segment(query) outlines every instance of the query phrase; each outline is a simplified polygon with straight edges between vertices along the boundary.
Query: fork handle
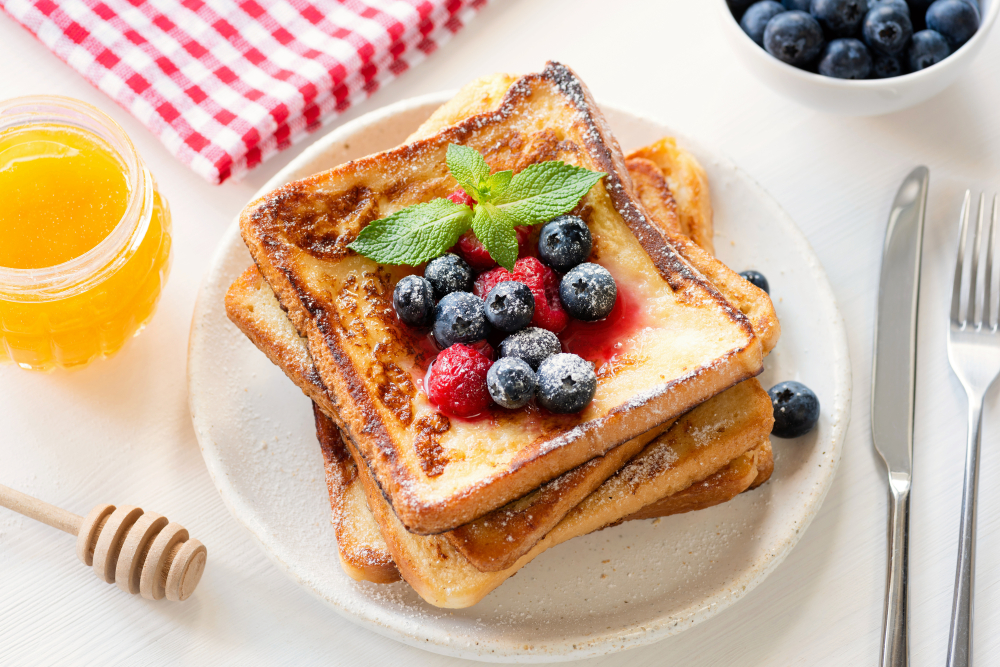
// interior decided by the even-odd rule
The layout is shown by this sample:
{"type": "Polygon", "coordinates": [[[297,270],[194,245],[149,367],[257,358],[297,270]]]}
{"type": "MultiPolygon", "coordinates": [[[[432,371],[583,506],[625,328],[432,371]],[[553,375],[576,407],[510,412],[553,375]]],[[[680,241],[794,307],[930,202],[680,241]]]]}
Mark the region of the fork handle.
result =
{"type": "Polygon", "coordinates": [[[962,500],[962,511],[958,555],[947,660],[947,667],[970,667],[972,652],[972,628],[974,601],[975,550],[979,459],[984,395],[975,396],[969,395],[969,418],[967,451],[962,500]]]}
{"type": "Polygon", "coordinates": [[[908,657],[907,620],[909,500],[910,482],[909,475],[901,474],[890,474],[889,484],[890,496],[890,508],[888,524],[888,544],[885,603],[883,622],[882,650],[880,662],[880,667],[908,667],[908,657]]]}

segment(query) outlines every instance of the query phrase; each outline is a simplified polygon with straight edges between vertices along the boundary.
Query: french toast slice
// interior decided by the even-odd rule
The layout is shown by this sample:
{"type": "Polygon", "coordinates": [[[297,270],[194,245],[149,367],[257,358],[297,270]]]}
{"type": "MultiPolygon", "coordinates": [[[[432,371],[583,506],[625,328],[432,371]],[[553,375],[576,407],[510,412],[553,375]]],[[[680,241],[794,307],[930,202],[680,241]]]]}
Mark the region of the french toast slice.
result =
{"type": "Polygon", "coordinates": [[[464,120],[427,139],[356,161],[278,189],[247,207],[241,217],[241,231],[254,259],[298,331],[306,335],[311,355],[347,435],[402,522],[414,533],[438,533],[462,525],[672,418],[761,370],[762,349],[747,318],[726,300],[701,273],[693,269],[649,220],[642,205],[633,197],[619,149],[585,87],[568,68],[551,62],[542,73],[521,77],[509,88],[497,110],[464,120]],[[395,281],[413,270],[380,266],[345,249],[364,225],[407,205],[448,194],[456,185],[445,169],[444,152],[451,142],[479,149],[493,169],[519,169],[538,161],[554,158],[609,174],[584,199],[577,211],[588,222],[597,240],[594,259],[614,274],[621,294],[631,295],[645,321],[620,339],[627,352],[601,366],[596,399],[579,415],[554,417],[527,410],[511,413],[495,410],[485,419],[454,421],[435,410],[418,386],[432,354],[424,337],[396,322],[389,301],[395,281]]]}
{"type": "MultiPolygon", "coordinates": [[[[471,564],[441,535],[417,535],[407,531],[381,493],[368,469],[358,469],[369,507],[379,525],[389,551],[402,577],[428,603],[443,608],[464,608],[476,603],[542,552],[572,538],[604,528],[640,511],[644,506],[683,490],[722,469],[738,456],[767,444],[773,419],[769,397],[755,379],[748,379],[704,403],[682,417],[667,431],[575,507],[527,553],[508,569],[495,572],[482,572],[471,564]]],[[[353,442],[348,438],[345,442],[356,458],[353,442]]]]}
{"type": "MultiPolygon", "coordinates": [[[[645,443],[639,437],[616,448],[615,452],[582,465],[525,496],[474,521],[444,534],[458,551],[479,569],[489,571],[507,568],[525,553],[575,505],[621,466],[616,462],[630,459],[645,443]]],[[[661,153],[660,165],[632,157],[627,162],[636,189],[658,227],[673,235],[695,268],[722,281],[721,293],[749,316],[766,353],[772,348],[780,331],[769,297],[714,260],[706,261],[706,254],[693,248],[682,232],[678,219],[682,214],[694,219],[711,205],[697,198],[708,199],[708,187],[698,188],[697,196],[675,202],[660,170],[668,171],[682,181],[697,179],[697,174],[687,175],[686,170],[699,167],[696,159],[670,139],[673,150],[661,153]],[[678,158],[676,163],[666,165],[666,160],[678,158]]],[[[249,268],[234,284],[227,298],[227,309],[234,322],[313,399],[332,410],[304,343],[290,323],[254,266],[249,268]]]]}
{"type": "MultiPolygon", "coordinates": [[[[368,507],[356,467],[335,425],[314,403],[318,439],[321,445],[332,510],[332,523],[335,527],[341,564],[346,573],[356,580],[377,583],[391,583],[400,579],[387,546],[368,507]]],[[[652,519],[709,507],[729,501],[740,492],[758,487],[768,479],[773,469],[773,460],[769,442],[764,442],[756,448],[736,458],[716,473],[684,490],[653,503],[622,520],[652,519]]]]}
{"type": "Polygon", "coordinates": [[[773,469],[773,457],[770,442],[766,440],[753,449],[730,461],[725,467],[703,480],[694,483],[685,489],[649,504],[632,514],[625,517],[622,521],[652,519],[704,509],[726,502],[745,491],[757,488],[769,479],[773,469]]]}

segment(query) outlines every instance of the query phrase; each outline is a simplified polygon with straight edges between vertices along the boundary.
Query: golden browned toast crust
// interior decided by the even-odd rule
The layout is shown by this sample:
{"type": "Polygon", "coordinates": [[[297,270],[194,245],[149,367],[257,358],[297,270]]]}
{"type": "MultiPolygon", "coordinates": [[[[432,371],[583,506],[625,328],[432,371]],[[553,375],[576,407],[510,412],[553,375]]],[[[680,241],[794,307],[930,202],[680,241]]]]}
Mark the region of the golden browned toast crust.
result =
{"type": "MultiPolygon", "coordinates": [[[[742,278],[739,274],[714,258],[702,245],[695,243],[686,236],[679,212],[687,210],[687,206],[679,206],[660,165],[641,157],[633,156],[648,154],[647,149],[640,149],[629,157],[626,162],[636,195],[650,213],[650,218],[670,240],[679,253],[717,287],[733,305],[749,318],[766,355],[772,350],[780,336],[780,325],[769,296],[763,291],[742,278]]],[[[684,166],[698,165],[692,158],[684,158],[683,164],[670,166],[671,172],[678,176],[682,175],[684,166]]],[[[674,156],[685,155],[684,151],[675,146],[669,155],[674,156]]],[[[665,154],[659,153],[661,162],[667,159],[665,154]]],[[[707,195],[707,185],[699,189],[707,195]]],[[[666,138],[653,146],[662,144],[666,138]]]]}
{"type": "Polygon", "coordinates": [[[560,476],[528,494],[469,523],[442,534],[458,552],[480,571],[489,572],[507,569],[536,544],[575,506],[638,453],[651,441],[669,427],[671,422],[655,428],[560,476]]]}
{"type": "Polygon", "coordinates": [[[391,583],[400,579],[399,573],[369,513],[357,512],[355,507],[350,506],[352,491],[357,493],[357,468],[342,440],[339,430],[314,402],[313,407],[318,440],[323,454],[325,473],[331,506],[331,521],[335,530],[341,564],[345,572],[354,579],[376,583],[391,583]]]}
{"type": "Polygon", "coordinates": [[[298,330],[306,335],[312,356],[342,425],[407,528],[421,533],[440,532],[464,524],[677,415],[715,393],[761,371],[761,350],[748,321],[697,271],[692,269],[651,223],[630,192],[622,158],[588,92],[568,68],[551,63],[542,74],[524,76],[511,86],[497,111],[467,119],[426,140],[354,162],[285,187],[250,205],[241,216],[241,231],[257,263],[298,330]],[[676,297],[697,309],[697,316],[726,331],[728,351],[619,404],[601,407],[599,399],[579,417],[542,420],[522,436],[528,440],[487,465],[480,456],[468,462],[469,444],[457,438],[464,427],[451,424],[442,439],[452,438],[444,447],[455,452],[455,463],[438,476],[428,475],[420,464],[420,438],[433,439],[434,416],[418,403],[412,377],[387,353],[410,350],[410,359],[419,354],[420,342],[395,324],[388,308],[391,286],[405,271],[376,266],[344,249],[365,224],[405,205],[446,194],[455,184],[444,171],[444,151],[451,142],[479,148],[494,168],[523,168],[527,163],[555,157],[605,171],[609,174],[588,196],[580,213],[587,217],[586,205],[618,215],[676,297]],[[558,105],[573,118],[569,126],[556,126],[567,138],[546,144],[544,140],[555,129],[535,126],[539,105],[558,105]],[[530,146],[513,146],[512,127],[532,131],[530,146]],[[347,267],[355,271],[346,277],[330,273],[347,267]],[[361,354],[354,346],[364,339],[370,344],[361,354]],[[399,178],[415,172],[427,175],[422,179],[399,178]]]}
{"type": "Polygon", "coordinates": [[[627,159],[640,158],[645,159],[656,165],[664,178],[674,199],[678,202],[679,232],[710,254],[714,254],[713,239],[714,232],[713,213],[708,192],[708,183],[706,174],[693,155],[678,147],[674,138],[665,137],[630,154],[627,159]]]}
{"type": "Polygon", "coordinates": [[[227,316],[244,334],[308,396],[325,407],[330,403],[326,389],[310,356],[305,342],[288,318],[275,316],[274,309],[280,307],[272,289],[263,279],[256,266],[251,265],[231,284],[224,299],[227,316]]]}
{"type": "Polygon", "coordinates": [[[769,477],[773,467],[773,458],[769,440],[736,458],[719,471],[704,480],[695,483],[681,491],[649,504],[638,511],[624,518],[622,521],[658,518],[708,508],[728,501],[745,491],[760,485],[769,477]]]}

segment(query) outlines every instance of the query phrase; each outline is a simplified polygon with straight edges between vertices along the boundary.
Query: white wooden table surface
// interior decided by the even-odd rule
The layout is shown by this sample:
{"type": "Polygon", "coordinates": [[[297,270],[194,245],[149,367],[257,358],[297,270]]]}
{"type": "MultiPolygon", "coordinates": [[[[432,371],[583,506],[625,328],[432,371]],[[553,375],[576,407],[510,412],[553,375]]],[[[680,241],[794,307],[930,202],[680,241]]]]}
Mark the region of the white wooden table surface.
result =
{"type": "MultiPolygon", "coordinates": [[[[965,434],[965,397],[946,362],[944,329],[955,244],[955,222],[963,187],[1000,186],[1000,37],[994,35],[970,70],[949,90],[916,108],[880,118],[847,119],[804,109],[764,89],[743,70],[722,39],[713,2],[672,0],[498,0],[433,57],[350,112],[349,118],[413,95],[460,86],[476,76],[495,71],[535,71],[552,57],[574,66],[598,97],[652,116],[722,149],[773,194],[805,231],[829,274],[848,328],[854,375],[852,418],[840,470],[824,506],[801,543],[767,581],[730,610],[661,644],[592,661],[601,665],[877,665],[884,581],[886,484],[870,438],[869,395],[873,319],[882,241],[891,198],[902,177],[917,163],[928,164],[932,175],[924,261],[911,538],[911,663],[917,667],[944,664],[954,571],[965,434]]],[[[198,286],[217,241],[251,194],[303,147],[271,160],[242,182],[211,187],[168,155],[153,136],[4,15],[0,19],[0,98],[49,92],[81,98],[104,109],[130,133],[173,208],[175,241],[172,274],[152,325],[119,356],[79,372],[40,375],[0,366],[0,481],[82,514],[98,502],[132,503],[167,514],[208,545],[209,565],[198,592],[187,603],[152,603],[101,583],[76,560],[71,537],[0,509],[0,665],[73,664],[459,665],[464,663],[403,646],[352,625],[291,581],[260,552],[224,507],[205,470],[188,413],[185,368],[189,324],[198,286]]],[[[995,393],[988,399],[980,500],[975,657],[979,665],[1000,664],[1000,422],[995,393]]]]}

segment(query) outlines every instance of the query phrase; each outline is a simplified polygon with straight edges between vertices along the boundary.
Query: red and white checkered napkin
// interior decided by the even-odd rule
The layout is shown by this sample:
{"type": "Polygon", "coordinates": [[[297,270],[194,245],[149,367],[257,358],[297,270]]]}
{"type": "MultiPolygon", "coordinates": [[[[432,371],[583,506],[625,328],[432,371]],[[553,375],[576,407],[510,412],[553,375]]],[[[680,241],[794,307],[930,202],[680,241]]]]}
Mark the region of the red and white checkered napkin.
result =
{"type": "Polygon", "coordinates": [[[214,184],[238,176],[326,123],[434,51],[490,0],[0,0],[0,5],[53,52],[126,109],[161,139],[171,153],[214,184]]]}

